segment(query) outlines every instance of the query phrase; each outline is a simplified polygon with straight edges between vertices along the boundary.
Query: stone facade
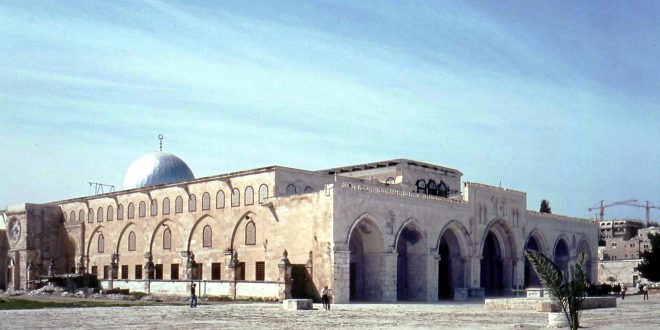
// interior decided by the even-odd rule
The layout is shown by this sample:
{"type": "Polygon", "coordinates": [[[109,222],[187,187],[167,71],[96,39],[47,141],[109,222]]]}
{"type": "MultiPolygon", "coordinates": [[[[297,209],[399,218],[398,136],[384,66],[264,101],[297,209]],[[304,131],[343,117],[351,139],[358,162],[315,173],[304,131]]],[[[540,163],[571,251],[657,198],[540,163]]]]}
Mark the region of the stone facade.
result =
{"type": "Polygon", "coordinates": [[[252,283],[264,282],[273,294],[277,285],[291,296],[318,298],[320,288],[328,284],[333,290],[334,302],[341,303],[357,300],[390,302],[399,300],[432,301],[470,296],[505,295],[515,289],[539,284],[523,255],[525,247],[538,250],[555,259],[565,270],[583,252],[586,256],[588,278],[596,279],[595,265],[599,227],[594,221],[528,211],[525,192],[461,181],[462,173],[454,169],[403,159],[318,171],[309,171],[276,166],[201,178],[183,182],[140,188],[43,204],[21,204],[1,212],[7,227],[8,248],[0,253],[8,257],[5,282],[10,290],[23,289],[33,280],[46,273],[52,259],[57,273],[72,272],[96,273],[105,285],[133,282],[129,287],[147,287],[171,294],[187,294],[186,280],[208,282],[209,291],[230,293],[259,291],[252,283]],[[280,268],[285,258],[290,265],[280,268]]]}

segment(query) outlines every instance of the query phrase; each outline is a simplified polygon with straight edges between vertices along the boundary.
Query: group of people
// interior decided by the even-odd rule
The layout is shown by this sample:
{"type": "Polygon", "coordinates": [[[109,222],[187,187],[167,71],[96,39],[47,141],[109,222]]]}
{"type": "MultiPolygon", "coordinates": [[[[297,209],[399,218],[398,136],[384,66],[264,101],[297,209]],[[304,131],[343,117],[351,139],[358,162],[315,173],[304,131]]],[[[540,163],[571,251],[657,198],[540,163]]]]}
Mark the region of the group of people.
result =
{"type": "MultiPolygon", "coordinates": [[[[649,300],[648,292],[649,288],[649,287],[648,283],[644,284],[640,283],[637,284],[638,291],[642,293],[643,295],[643,300],[649,300]]],[[[627,292],[627,288],[624,283],[619,285],[621,285],[621,296],[622,300],[625,300],[626,292],[627,292]]]]}
{"type": "Polygon", "coordinates": [[[638,286],[639,291],[641,291],[643,295],[643,300],[649,300],[648,292],[649,288],[649,287],[648,283],[644,284],[638,283],[637,288],[638,286]]]}

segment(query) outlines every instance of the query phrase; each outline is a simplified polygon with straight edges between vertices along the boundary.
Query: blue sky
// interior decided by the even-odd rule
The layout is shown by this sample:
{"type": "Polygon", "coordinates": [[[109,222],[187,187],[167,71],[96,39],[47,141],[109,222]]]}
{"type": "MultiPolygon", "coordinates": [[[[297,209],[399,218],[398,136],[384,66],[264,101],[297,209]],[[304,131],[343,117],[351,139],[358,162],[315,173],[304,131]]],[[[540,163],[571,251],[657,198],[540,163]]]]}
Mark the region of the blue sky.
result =
{"type": "MultiPolygon", "coordinates": [[[[317,169],[403,157],[455,168],[465,173],[462,179],[527,191],[529,209],[537,210],[541,198],[549,199],[554,213],[583,217],[594,216],[585,209],[602,200],[636,199],[660,204],[660,109],[660,4],[656,1],[531,1],[335,2],[313,1],[189,1],[183,2],[135,1],[4,1],[0,3],[0,115],[0,207],[23,202],[43,202],[88,195],[88,180],[121,186],[125,170],[138,156],[157,149],[159,132],[165,135],[165,150],[181,156],[199,177],[270,165],[317,169]]],[[[631,207],[607,208],[606,217],[644,218],[644,210],[631,207]]],[[[651,216],[660,221],[660,209],[651,216]]]]}

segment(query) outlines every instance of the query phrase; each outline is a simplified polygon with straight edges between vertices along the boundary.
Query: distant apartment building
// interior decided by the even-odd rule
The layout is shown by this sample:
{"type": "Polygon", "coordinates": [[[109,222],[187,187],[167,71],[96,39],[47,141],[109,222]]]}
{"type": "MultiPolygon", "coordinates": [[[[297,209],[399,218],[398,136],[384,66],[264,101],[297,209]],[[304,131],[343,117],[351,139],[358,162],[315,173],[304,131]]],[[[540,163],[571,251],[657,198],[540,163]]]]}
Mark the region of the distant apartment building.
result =
{"type": "MultiPolygon", "coordinates": [[[[611,221],[600,221],[599,224],[600,234],[600,238],[601,242],[610,239],[617,239],[628,240],[636,236],[638,232],[638,230],[644,228],[644,225],[641,220],[613,220],[611,221]]],[[[603,244],[601,243],[601,247],[603,244]]]]}

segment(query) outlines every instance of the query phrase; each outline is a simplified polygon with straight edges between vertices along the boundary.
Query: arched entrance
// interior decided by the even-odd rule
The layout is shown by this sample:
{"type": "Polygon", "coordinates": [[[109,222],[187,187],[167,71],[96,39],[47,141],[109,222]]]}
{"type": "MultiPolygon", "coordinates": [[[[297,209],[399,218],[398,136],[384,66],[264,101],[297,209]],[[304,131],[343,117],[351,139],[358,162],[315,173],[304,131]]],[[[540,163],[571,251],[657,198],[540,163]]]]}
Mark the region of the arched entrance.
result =
{"type": "Polygon", "coordinates": [[[554,253],[554,260],[555,264],[559,267],[562,272],[565,279],[567,279],[569,275],[568,272],[568,267],[570,259],[568,245],[564,239],[560,238],[557,242],[555,246],[554,253]]]}
{"type": "Polygon", "coordinates": [[[499,221],[492,225],[485,237],[482,247],[481,272],[480,270],[481,285],[486,296],[500,296],[504,295],[512,288],[513,264],[511,256],[515,250],[511,236],[503,223],[499,221]]]}
{"type": "Polygon", "coordinates": [[[461,249],[460,242],[457,235],[457,231],[450,228],[445,231],[440,238],[438,250],[439,259],[438,264],[438,299],[453,299],[454,295],[455,289],[465,287],[464,279],[465,273],[465,265],[461,255],[461,249]]]}
{"type": "Polygon", "coordinates": [[[426,244],[423,236],[413,222],[410,222],[403,227],[399,233],[396,245],[397,249],[397,300],[418,300],[416,301],[426,300],[426,244]]]}
{"type": "MultiPolygon", "coordinates": [[[[542,287],[541,283],[531,263],[527,257],[525,257],[524,270],[524,288],[533,287],[542,287]]],[[[525,246],[525,250],[530,250],[539,252],[543,252],[540,247],[541,245],[537,238],[533,235],[531,235],[528,240],[525,246]]]]}
{"type": "Polygon", "coordinates": [[[383,260],[383,241],[380,229],[373,220],[367,218],[363,218],[356,223],[352,229],[349,238],[350,260],[349,279],[350,283],[349,294],[350,301],[378,301],[382,299],[382,282],[381,280],[383,260]]]}
{"type": "Polygon", "coordinates": [[[577,255],[579,259],[580,254],[584,254],[584,264],[583,264],[585,276],[585,280],[589,283],[593,283],[592,270],[593,268],[591,250],[589,244],[587,240],[582,240],[578,246],[577,255]]]}

